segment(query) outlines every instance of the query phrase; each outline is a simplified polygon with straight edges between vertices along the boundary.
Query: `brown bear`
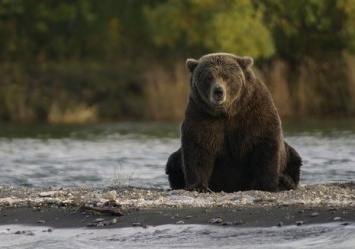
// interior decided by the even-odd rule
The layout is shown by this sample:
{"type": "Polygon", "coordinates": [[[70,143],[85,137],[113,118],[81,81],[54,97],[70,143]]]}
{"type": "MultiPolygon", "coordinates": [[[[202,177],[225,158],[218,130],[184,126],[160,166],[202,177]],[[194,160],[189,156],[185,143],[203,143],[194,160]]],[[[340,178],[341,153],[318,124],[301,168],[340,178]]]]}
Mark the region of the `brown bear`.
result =
{"type": "Polygon", "coordinates": [[[271,96],[263,82],[255,76],[251,68],[253,61],[251,57],[241,57],[226,53],[216,53],[203,56],[199,60],[191,59],[186,60],[187,69],[191,72],[190,93],[184,119],[181,125],[181,148],[169,157],[166,168],[171,188],[204,191],[221,191],[230,192],[248,190],[277,191],[282,190],[295,189],[299,183],[300,169],[302,162],[298,153],[284,141],[280,118],[271,96]]]}

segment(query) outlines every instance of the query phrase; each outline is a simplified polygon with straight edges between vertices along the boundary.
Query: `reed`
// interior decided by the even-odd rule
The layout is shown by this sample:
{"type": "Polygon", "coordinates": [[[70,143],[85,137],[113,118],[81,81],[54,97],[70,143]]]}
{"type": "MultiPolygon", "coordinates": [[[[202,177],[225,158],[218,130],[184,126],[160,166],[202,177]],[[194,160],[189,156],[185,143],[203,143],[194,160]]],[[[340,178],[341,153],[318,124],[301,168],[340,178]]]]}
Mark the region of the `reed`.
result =
{"type": "MultiPolygon", "coordinates": [[[[105,64],[74,62],[48,64],[44,66],[27,66],[19,64],[0,64],[0,122],[25,123],[41,122],[54,123],[80,123],[106,121],[131,120],[177,121],[183,118],[189,91],[189,76],[182,59],[176,59],[163,65],[160,59],[155,59],[149,66],[143,62],[138,65],[127,61],[119,64],[105,64]]],[[[321,61],[305,57],[298,65],[292,65],[279,59],[275,59],[269,63],[265,63],[254,67],[256,74],[260,76],[267,85],[282,118],[354,117],[355,113],[355,57],[348,55],[333,56],[321,61]]]]}
{"type": "Polygon", "coordinates": [[[277,108],[279,113],[281,117],[287,118],[292,117],[293,113],[292,106],[292,97],[290,93],[287,77],[289,73],[289,68],[285,62],[281,60],[277,59],[272,62],[271,66],[268,70],[264,71],[260,77],[263,78],[269,89],[273,97],[274,102],[277,108]]]}
{"type": "Polygon", "coordinates": [[[60,108],[58,104],[53,103],[50,109],[48,114],[47,121],[49,123],[91,123],[98,121],[97,108],[97,106],[88,106],[87,104],[83,103],[76,105],[71,108],[68,107],[63,110],[60,108]]]}
{"type": "Polygon", "coordinates": [[[337,60],[333,59],[318,61],[308,58],[303,61],[300,66],[299,77],[297,81],[298,92],[296,101],[299,105],[298,115],[307,117],[311,116],[322,117],[335,117],[346,116],[350,114],[350,106],[353,96],[350,95],[349,90],[349,76],[347,70],[347,64],[343,57],[333,56],[333,58],[338,58],[337,60]]]}
{"type": "Polygon", "coordinates": [[[181,120],[184,115],[184,112],[187,100],[189,89],[189,79],[184,64],[176,63],[169,69],[160,65],[156,66],[145,72],[144,76],[145,84],[145,91],[147,103],[146,114],[146,118],[152,120],[181,120]]]}
{"type": "Polygon", "coordinates": [[[349,93],[351,97],[349,101],[349,107],[350,116],[354,116],[355,114],[355,56],[345,55],[344,56],[346,63],[346,73],[349,86],[349,93]]]}
{"type": "Polygon", "coordinates": [[[317,110],[321,111],[320,110],[321,106],[321,99],[320,92],[317,90],[319,82],[318,76],[316,72],[317,70],[317,65],[311,60],[305,60],[298,68],[296,72],[297,74],[295,85],[294,103],[295,116],[300,117],[306,117],[311,116],[317,114],[317,110]]]}

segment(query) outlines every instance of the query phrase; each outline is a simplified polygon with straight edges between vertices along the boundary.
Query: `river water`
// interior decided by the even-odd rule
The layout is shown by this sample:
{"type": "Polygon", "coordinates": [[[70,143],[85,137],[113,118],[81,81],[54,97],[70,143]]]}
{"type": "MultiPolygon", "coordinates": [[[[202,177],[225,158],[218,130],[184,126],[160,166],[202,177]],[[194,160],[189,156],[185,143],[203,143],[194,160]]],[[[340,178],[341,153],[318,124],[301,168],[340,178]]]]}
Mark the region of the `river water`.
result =
{"type": "MultiPolygon", "coordinates": [[[[151,187],[168,188],[168,182],[164,170],[168,156],[179,147],[179,124],[151,123],[118,123],[115,124],[51,126],[0,126],[0,166],[1,170],[0,179],[0,185],[6,185],[42,187],[80,187],[84,186],[101,187],[116,185],[131,185],[145,187],[151,187]]],[[[301,184],[352,181],[355,177],[355,122],[323,122],[289,123],[285,125],[285,138],[299,153],[303,159],[303,165],[301,175],[301,184]]]]}
{"type": "Polygon", "coordinates": [[[219,248],[268,249],[266,248],[293,249],[305,248],[320,249],[353,249],[355,244],[355,225],[344,226],[331,224],[333,225],[312,225],[297,227],[298,226],[261,228],[241,228],[201,225],[164,225],[156,227],[141,228],[101,229],[97,230],[81,229],[69,229],[55,230],[51,233],[45,232],[45,228],[41,227],[6,226],[6,228],[0,228],[0,248],[13,249],[23,248],[30,249],[69,249],[73,248],[77,249],[118,248],[135,248],[139,249],[144,248],[207,248],[205,249],[219,248]],[[23,235],[13,234],[17,230],[26,231],[23,235]],[[2,243],[5,247],[1,247],[2,243]]]}
{"type": "MultiPolygon", "coordinates": [[[[129,185],[145,187],[169,188],[164,169],[168,156],[179,147],[179,124],[161,123],[114,123],[116,124],[42,126],[30,125],[26,126],[0,125],[0,186],[61,187],[104,187],[116,185],[129,185]]],[[[299,228],[295,226],[279,228],[249,228],[241,229],[196,225],[181,225],[153,227],[141,231],[133,228],[96,230],[77,229],[75,230],[63,229],[52,234],[40,232],[44,228],[9,226],[0,226],[0,248],[107,248],[165,248],[169,247],[188,248],[330,248],[354,248],[355,225],[343,226],[329,225],[306,226],[299,228]],[[36,236],[14,235],[14,230],[27,230],[36,236]]],[[[285,123],[284,128],[285,139],[299,152],[303,159],[303,165],[301,173],[301,184],[340,182],[354,181],[355,177],[355,121],[340,121],[302,122],[285,123]]]]}

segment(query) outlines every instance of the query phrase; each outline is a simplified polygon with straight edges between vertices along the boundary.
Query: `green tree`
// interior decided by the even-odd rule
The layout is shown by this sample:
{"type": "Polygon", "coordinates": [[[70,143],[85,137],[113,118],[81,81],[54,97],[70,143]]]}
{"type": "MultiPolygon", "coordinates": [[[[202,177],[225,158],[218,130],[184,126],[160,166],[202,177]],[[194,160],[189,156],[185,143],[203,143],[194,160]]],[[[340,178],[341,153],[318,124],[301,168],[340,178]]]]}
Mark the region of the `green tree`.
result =
{"type": "Polygon", "coordinates": [[[170,0],[152,7],[146,7],[144,13],[147,19],[153,39],[156,45],[177,48],[192,47],[201,47],[208,51],[220,51],[229,52],[242,55],[248,55],[257,58],[270,57],[274,52],[274,48],[272,39],[270,33],[263,23],[263,12],[262,8],[255,8],[252,1],[248,0],[233,0],[225,1],[203,0],[170,0]]]}
{"type": "Polygon", "coordinates": [[[325,58],[329,55],[333,56],[344,51],[355,51],[355,32],[353,28],[353,22],[355,18],[355,1],[351,0],[290,0],[286,1],[282,0],[266,0],[264,1],[255,1],[258,6],[263,6],[265,22],[272,33],[278,55],[289,61],[298,61],[305,56],[320,59],[325,58]]]}
{"type": "Polygon", "coordinates": [[[347,52],[354,55],[355,53],[355,31],[354,27],[355,19],[355,1],[353,0],[338,0],[340,1],[336,1],[336,7],[340,10],[342,15],[339,17],[343,19],[342,20],[343,27],[342,28],[342,37],[344,37],[346,49],[345,47],[346,52],[347,52]]]}
{"type": "Polygon", "coordinates": [[[79,60],[86,59],[105,59],[111,56],[122,44],[122,21],[124,14],[125,1],[107,0],[103,2],[98,0],[81,0],[73,1],[69,0],[55,1],[21,0],[0,0],[0,36],[2,37],[0,41],[0,57],[8,61],[27,61],[31,62],[36,61],[53,61],[73,59],[79,60]]]}

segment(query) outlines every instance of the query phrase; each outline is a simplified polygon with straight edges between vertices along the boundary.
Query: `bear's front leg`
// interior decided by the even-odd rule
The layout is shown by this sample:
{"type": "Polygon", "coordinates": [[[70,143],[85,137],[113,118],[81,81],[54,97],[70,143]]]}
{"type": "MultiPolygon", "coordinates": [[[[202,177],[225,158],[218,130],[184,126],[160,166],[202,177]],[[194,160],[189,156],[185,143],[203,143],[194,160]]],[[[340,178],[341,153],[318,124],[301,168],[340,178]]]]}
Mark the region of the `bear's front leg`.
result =
{"type": "Polygon", "coordinates": [[[214,162],[214,157],[210,153],[199,146],[195,144],[191,143],[183,143],[182,149],[183,161],[183,168],[185,177],[186,185],[185,189],[190,191],[195,190],[201,192],[205,192],[209,191],[208,184],[209,186],[209,180],[213,170],[214,162]]]}
{"type": "Polygon", "coordinates": [[[279,145],[278,141],[267,141],[264,143],[260,143],[254,150],[252,154],[251,162],[252,170],[254,178],[252,186],[252,189],[257,190],[268,191],[275,192],[279,190],[278,186],[280,175],[280,154],[279,145]]]}

